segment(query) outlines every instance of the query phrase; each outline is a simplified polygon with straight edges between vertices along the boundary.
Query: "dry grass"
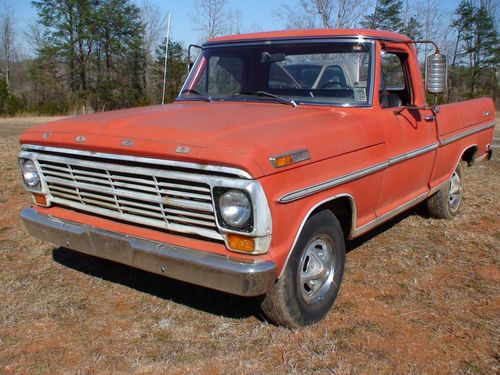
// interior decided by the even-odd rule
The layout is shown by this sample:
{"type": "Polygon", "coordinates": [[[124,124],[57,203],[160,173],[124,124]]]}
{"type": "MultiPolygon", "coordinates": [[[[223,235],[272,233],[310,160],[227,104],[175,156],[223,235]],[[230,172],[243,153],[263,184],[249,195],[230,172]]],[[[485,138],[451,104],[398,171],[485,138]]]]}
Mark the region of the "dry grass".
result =
{"type": "Polygon", "coordinates": [[[350,245],[344,282],[334,309],[323,322],[309,328],[293,331],[268,324],[259,317],[256,301],[239,298],[185,284],[52,246],[27,235],[18,217],[21,209],[31,201],[21,186],[16,161],[18,134],[35,119],[0,122],[0,172],[2,188],[0,197],[0,374],[159,373],[326,373],[353,374],[394,373],[417,374],[427,373],[490,374],[499,373],[499,347],[500,281],[499,262],[500,162],[498,156],[488,163],[469,169],[466,173],[467,187],[463,212],[453,221],[432,220],[410,213],[385,226],[374,234],[350,245]]]}

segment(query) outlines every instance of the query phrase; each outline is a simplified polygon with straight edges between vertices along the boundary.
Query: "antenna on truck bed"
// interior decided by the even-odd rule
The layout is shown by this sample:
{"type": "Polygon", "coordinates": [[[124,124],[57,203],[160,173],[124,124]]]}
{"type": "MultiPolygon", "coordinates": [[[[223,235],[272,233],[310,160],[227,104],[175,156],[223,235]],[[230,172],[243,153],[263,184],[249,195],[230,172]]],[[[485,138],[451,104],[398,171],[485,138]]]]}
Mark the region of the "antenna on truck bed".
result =
{"type": "Polygon", "coordinates": [[[168,15],[167,32],[166,44],[165,49],[165,54],[164,71],[163,80],[162,101],[162,105],[164,104],[166,87],[167,71],[168,52],[168,48],[170,36],[170,28],[171,14],[169,11],[168,15]]]}

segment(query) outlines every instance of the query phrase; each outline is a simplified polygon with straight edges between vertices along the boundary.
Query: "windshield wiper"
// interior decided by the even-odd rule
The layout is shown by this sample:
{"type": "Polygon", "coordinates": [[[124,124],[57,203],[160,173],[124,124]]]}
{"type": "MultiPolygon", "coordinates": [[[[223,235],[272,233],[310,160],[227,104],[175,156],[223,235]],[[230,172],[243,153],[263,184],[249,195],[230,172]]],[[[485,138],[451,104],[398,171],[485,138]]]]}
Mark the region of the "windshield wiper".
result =
{"type": "Polygon", "coordinates": [[[212,103],[213,101],[211,97],[195,89],[191,88],[187,89],[182,90],[180,94],[195,94],[200,96],[201,97],[206,101],[212,103]]]}
{"type": "Polygon", "coordinates": [[[247,95],[264,96],[269,97],[274,99],[278,102],[291,105],[294,107],[298,107],[297,103],[292,99],[288,99],[274,94],[263,91],[256,91],[258,92],[250,93],[240,93],[237,95],[247,95]]]}

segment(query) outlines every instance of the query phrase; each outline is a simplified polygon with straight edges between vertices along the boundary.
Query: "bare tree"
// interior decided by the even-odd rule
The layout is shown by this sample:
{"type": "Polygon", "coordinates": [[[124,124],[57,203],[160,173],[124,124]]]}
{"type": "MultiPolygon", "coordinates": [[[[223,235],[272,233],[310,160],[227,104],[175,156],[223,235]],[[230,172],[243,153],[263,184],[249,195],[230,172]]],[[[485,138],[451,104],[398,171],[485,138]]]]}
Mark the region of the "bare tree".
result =
{"type": "Polygon", "coordinates": [[[47,43],[45,34],[45,30],[43,26],[36,22],[31,22],[33,23],[28,24],[26,29],[23,34],[24,36],[25,44],[30,47],[27,53],[31,57],[39,55],[42,50],[47,43]]]}
{"type": "Polygon", "coordinates": [[[202,38],[206,40],[207,39],[212,38],[226,34],[230,26],[231,17],[230,13],[227,9],[227,0],[196,0],[195,7],[195,14],[192,18],[192,22],[194,23],[194,29],[202,34],[202,38]]]}
{"type": "MultiPolygon", "coordinates": [[[[441,21],[444,19],[440,1],[438,0],[423,0],[415,6],[416,13],[420,15],[422,23],[422,37],[426,40],[434,40],[439,45],[443,46],[447,44],[448,33],[444,32],[447,24],[441,21]]],[[[432,46],[425,44],[423,46],[423,56],[427,56],[432,50],[432,46]]]]}
{"type": "Polygon", "coordinates": [[[143,43],[145,54],[145,65],[143,82],[147,95],[151,99],[155,90],[153,81],[154,73],[155,53],[157,48],[165,37],[167,33],[167,20],[165,15],[157,5],[153,4],[148,0],[143,0],[140,6],[140,13],[141,21],[144,27],[143,39],[143,43]]]}
{"type": "Polygon", "coordinates": [[[242,12],[238,9],[231,11],[227,14],[229,14],[229,26],[228,30],[230,34],[240,34],[242,33],[243,25],[243,19],[242,12]]]}
{"type": "Polygon", "coordinates": [[[278,19],[284,22],[286,28],[350,28],[358,26],[359,22],[370,6],[370,0],[298,0],[294,5],[284,4],[272,14],[278,19]]]}
{"type": "MultiPolygon", "coordinates": [[[[333,0],[312,0],[312,7],[313,11],[315,10],[320,19],[323,26],[326,27],[331,27],[331,16],[333,8],[333,0]]],[[[304,7],[307,3],[306,1],[302,0],[300,4],[304,7]]]]}
{"type": "Polygon", "coordinates": [[[306,29],[311,28],[325,27],[328,28],[333,26],[330,23],[333,4],[333,0],[314,0],[310,1],[306,0],[298,0],[297,4],[284,4],[273,12],[274,17],[284,22],[286,28],[306,29]]]}
{"type": "Polygon", "coordinates": [[[358,27],[364,15],[368,13],[368,11],[371,6],[371,0],[339,0],[336,9],[336,20],[334,26],[337,28],[353,28],[358,27]]]}
{"type": "Polygon", "coordinates": [[[156,48],[159,45],[166,35],[167,31],[167,20],[165,15],[157,5],[153,4],[148,0],[143,0],[140,6],[141,11],[140,14],[141,20],[144,26],[144,47],[147,53],[153,56],[156,48]]]}
{"type": "Polygon", "coordinates": [[[3,69],[6,83],[9,88],[9,77],[10,79],[12,61],[14,54],[16,33],[14,15],[12,9],[9,7],[5,7],[0,14],[0,56],[3,62],[3,69]]]}

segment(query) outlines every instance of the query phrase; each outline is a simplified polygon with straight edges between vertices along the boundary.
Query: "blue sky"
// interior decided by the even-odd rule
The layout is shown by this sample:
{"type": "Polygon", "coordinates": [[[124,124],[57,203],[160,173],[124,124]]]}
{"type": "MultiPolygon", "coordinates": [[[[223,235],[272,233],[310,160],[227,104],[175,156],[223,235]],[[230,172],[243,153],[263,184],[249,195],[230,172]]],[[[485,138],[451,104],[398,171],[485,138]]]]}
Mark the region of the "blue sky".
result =
{"type": "MultiPolygon", "coordinates": [[[[257,30],[262,31],[282,29],[284,25],[275,19],[272,12],[283,4],[294,4],[294,0],[228,0],[229,9],[238,9],[241,11],[243,23],[242,32],[253,31],[257,30]]],[[[166,15],[170,10],[172,17],[172,38],[181,41],[186,44],[199,42],[200,37],[197,32],[193,30],[193,25],[190,16],[194,8],[195,0],[148,0],[152,3],[158,5],[166,15]]],[[[31,5],[31,0],[0,0],[0,8],[4,5],[10,6],[13,10],[16,17],[19,22],[19,27],[22,28],[36,20],[36,11],[31,5]]],[[[443,8],[450,10],[454,9],[458,5],[459,0],[443,0],[443,8]]]]}

